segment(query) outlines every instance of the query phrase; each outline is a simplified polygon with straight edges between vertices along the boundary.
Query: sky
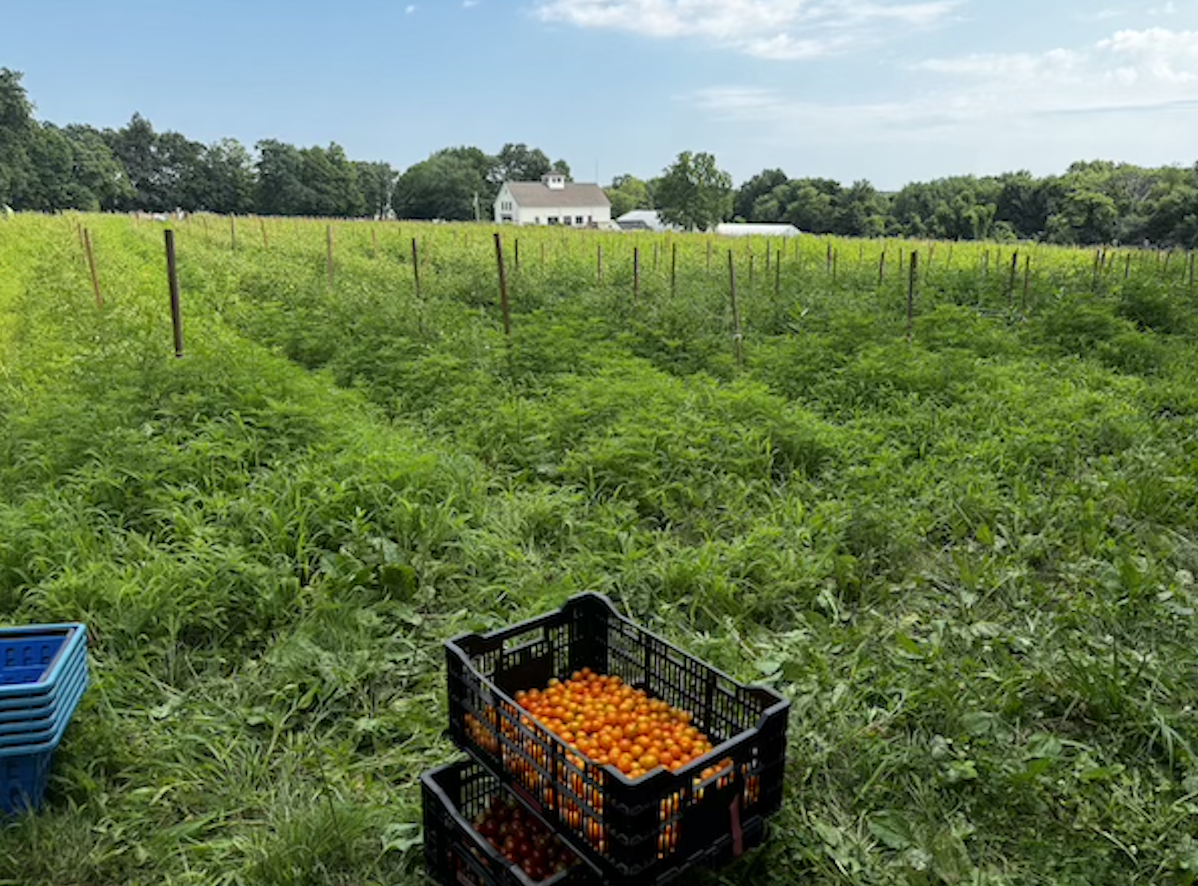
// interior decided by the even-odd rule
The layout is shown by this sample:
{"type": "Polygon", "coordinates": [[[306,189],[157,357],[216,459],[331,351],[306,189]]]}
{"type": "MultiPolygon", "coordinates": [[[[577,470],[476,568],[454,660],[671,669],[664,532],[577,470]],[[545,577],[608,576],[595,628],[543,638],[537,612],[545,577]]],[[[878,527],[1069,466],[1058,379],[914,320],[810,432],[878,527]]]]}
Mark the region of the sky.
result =
{"type": "Polygon", "coordinates": [[[119,128],[137,111],[154,125],[206,143],[232,136],[248,146],[270,137],[301,146],[338,142],[353,159],[388,161],[401,170],[446,146],[473,145],[493,154],[505,143],[526,143],[570,164],[576,180],[608,183],[615,175],[656,176],[684,150],[710,152],[738,184],[766,168],[781,168],[792,177],[825,176],[846,184],[866,178],[882,190],[950,175],[1029,170],[1038,175],[1059,174],[1073,161],[1107,159],[1155,166],[1198,162],[1198,0],[395,0],[206,0],[197,3],[138,0],[0,0],[0,66],[18,70],[40,120],[119,128]]]}

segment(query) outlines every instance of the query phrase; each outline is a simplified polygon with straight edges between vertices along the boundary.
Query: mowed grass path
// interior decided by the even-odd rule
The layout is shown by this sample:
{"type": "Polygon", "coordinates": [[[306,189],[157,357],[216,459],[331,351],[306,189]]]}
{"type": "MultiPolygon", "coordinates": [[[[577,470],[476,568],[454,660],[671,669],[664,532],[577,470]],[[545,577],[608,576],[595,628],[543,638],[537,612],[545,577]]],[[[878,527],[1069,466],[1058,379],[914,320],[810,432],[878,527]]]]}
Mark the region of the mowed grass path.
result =
{"type": "Polygon", "coordinates": [[[787,799],[767,846],[718,876],[727,883],[1188,883],[1198,865],[1195,843],[1195,426],[1198,410],[1193,314],[1183,282],[1155,273],[1092,275],[1088,256],[1039,250],[1025,318],[1003,279],[962,248],[925,280],[912,345],[905,341],[902,279],[876,286],[876,253],[829,275],[821,242],[799,248],[775,279],[741,266],[746,368],[732,360],[727,285],[706,271],[706,241],[679,237],[684,271],[671,289],[664,242],[655,273],[650,240],[601,239],[610,265],[597,285],[591,238],[521,232],[522,268],[511,267],[515,335],[504,344],[488,233],[479,229],[338,225],[336,283],[326,287],[324,226],[272,220],[267,250],[244,222],[232,252],[226,220],[194,219],[179,227],[188,356],[172,360],[159,227],[90,217],[107,305],[96,312],[71,219],[17,218],[0,229],[0,263],[19,322],[0,395],[0,614],[7,621],[83,619],[93,628],[93,686],[59,753],[46,811],[0,830],[0,880],[24,883],[420,883],[418,772],[456,755],[444,738],[442,639],[546,610],[580,589],[607,592],[628,614],[742,678],[770,680],[794,700],[787,799]],[[640,242],[645,272],[635,307],[623,251],[640,242]],[[420,238],[423,291],[415,296],[410,237],[420,238]]]}

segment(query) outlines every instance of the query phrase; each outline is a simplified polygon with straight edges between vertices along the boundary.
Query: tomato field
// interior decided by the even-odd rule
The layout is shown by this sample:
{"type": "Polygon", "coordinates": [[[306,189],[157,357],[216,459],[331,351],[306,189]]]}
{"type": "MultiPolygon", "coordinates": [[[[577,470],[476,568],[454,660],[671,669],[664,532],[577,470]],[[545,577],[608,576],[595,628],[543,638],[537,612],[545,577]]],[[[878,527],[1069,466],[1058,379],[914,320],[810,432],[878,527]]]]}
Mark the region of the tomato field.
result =
{"type": "MultiPolygon", "coordinates": [[[[44,810],[0,828],[0,884],[390,884],[423,882],[419,773],[460,756],[446,736],[444,640],[543,613],[583,590],[604,593],[634,620],[740,680],[766,682],[791,700],[785,798],[762,847],[699,882],[733,884],[1186,884],[1198,881],[1198,309],[1191,254],[801,237],[789,242],[508,228],[501,231],[510,334],[506,333],[493,227],[194,216],[174,224],[182,304],[183,357],[174,354],[162,224],[119,216],[19,216],[0,220],[0,623],[86,621],[93,681],[56,755],[44,810]],[[82,230],[93,250],[100,300],[93,291],[82,230]]],[[[628,756],[629,772],[677,752],[675,743],[628,756]]]]}

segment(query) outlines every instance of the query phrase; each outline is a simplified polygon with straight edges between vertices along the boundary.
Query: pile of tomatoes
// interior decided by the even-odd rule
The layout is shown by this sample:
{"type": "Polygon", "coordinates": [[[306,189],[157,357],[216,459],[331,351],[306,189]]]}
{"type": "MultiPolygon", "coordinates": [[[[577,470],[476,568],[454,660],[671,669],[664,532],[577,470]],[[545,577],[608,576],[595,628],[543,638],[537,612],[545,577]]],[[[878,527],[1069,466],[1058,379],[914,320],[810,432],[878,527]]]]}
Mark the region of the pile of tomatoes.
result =
{"type": "MultiPolygon", "coordinates": [[[[484,750],[502,755],[504,765],[531,795],[556,814],[567,828],[585,838],[601,855],[608,851],[610,834],[603,818],[605,799],[602,778],[587,772],[588,765],[613,766],[633,781],[661,768],[676,772],[713,751],[712,741],[693,724],[693,714],[651,696],[614,675],[604,675],[583,667],[564,680],[552,678],[546,687],[516,691],[516,707],[504,702],[501,718],[493,705],[485,705],[478,716],[467,714],[464,721],[471,741],[484,750]],[[554,765],[549,757],[550,733],[571,750],[554,765]]],[[[659,799],[656,844],[659,859],[673,853],[679,845],[684,791],[676,790],[659,799]]],[[[702,802],[708,787],[725,788],[736,778],[733,759],[727,756],[693,777],[689,802],[702,802]]],[[[760,777],[743,765],[743,801],[750,806],[760,801],[760,777]]]]}
{"type": "Polygon", "coordinates": [[[474,817],[473,826],[498,851],[511,863],[519,866],[531,880],[540,881],[572,866],[578,861],[573,852],[563,844],[559,837],[551,832],[536,818],[521,808],[511,795],[496,795],[492,797],[485,808],[474,817]]]}
{"type": "MultiPolygon", "coordinates": [[[[692,715],[623,682],[619,676],[598,674],[584,667],[565,681],[552,678],[546,688],[516,692],[515,701],[567,744],[599,765],[611,764],[631,779],[636,779],[661,766],[674,772],[713,749],[710,740],[692,724],[692,715]]],[[[717,766],[702,774],[706,779],[721,767],[717,766]]]]}

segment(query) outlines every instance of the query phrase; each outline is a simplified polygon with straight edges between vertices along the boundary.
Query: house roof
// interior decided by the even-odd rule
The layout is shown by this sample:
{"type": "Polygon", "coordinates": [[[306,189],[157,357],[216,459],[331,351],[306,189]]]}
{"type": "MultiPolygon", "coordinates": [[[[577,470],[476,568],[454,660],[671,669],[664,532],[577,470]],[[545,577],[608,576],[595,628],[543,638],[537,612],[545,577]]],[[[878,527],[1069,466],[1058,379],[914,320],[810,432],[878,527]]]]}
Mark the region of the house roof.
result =
{"type": "Polygon", "coordinates": [[[609,206],[610,202],[600,186],[595,184],[566,183],[564,187],[551,189],[541,182],[505,182],[517,205],[527,208],[568,208],[584,206],[609,206]]]}
{"type": "Polygon", "coordinates": [[[669,230],[682,230],[679,227],[665,224],[656,210],[639,209],[630,211],[620,216],[616,221],[621,228],[629,230],[647,229],[657,232],[663,232],[669,230]]]}
{"type": "Polygon", "coordinates": [[[798,228],[790,224],[744,223],[723,223],[717,225],[715,231],[716,235],[731,236],[755,236],[788,237],[798,236],[801,232],[798,228]]]}

